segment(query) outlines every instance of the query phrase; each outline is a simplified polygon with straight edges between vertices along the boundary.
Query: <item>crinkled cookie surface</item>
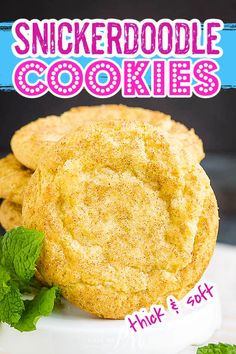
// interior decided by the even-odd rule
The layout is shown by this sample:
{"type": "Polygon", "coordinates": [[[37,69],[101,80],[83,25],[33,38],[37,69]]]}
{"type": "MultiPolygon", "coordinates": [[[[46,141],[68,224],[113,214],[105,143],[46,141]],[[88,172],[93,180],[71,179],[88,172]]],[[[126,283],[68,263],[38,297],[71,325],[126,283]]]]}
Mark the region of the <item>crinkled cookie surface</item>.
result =
{"type": "Polygon", "coordinates": [[[168,132],[182,142],[184,148],[187,148],[198,161],[202,160],[204,156],[202,142],[194,132],[193,130],[189,130],[182,124],[171,120],[170,116],[160,112],[136,107],[129,107],[121,105],[99,105],[101,106],[80,107],[71,109],[60,116],[50,116],[38,119],[24,126],[15,133],[11,141],[11,146],[15,156],[22,164],[35,171],[43,156],[47,154],[48,149],[64,136],[69,133],[74,131],[82,126],[92,124],[98,121],[121,120],[135,120],[143,122],[147,122],[168,132]]]}
{"type": "Polygon", "coordinates": [[[84,127],[60,140],[47,154],[47,159],[42,160],[27,187],[23,204],[23,222],[24,226],[45,232],[45,240],[42,254],[38,267],[39,274],[47,283],[59,285],[65,298],[81,308],[102,317],[118,319],[143,307],[148,307],[155,303],[164,303],[167,296],[171,294],[181,297],[199,280],[209,261],[214,248],[218,225],[217,205],[206,174],[190,153],[184,152],[181,142],[173,140],[169,134],[146,123],[113,120],[99,123],[84,127]]]}

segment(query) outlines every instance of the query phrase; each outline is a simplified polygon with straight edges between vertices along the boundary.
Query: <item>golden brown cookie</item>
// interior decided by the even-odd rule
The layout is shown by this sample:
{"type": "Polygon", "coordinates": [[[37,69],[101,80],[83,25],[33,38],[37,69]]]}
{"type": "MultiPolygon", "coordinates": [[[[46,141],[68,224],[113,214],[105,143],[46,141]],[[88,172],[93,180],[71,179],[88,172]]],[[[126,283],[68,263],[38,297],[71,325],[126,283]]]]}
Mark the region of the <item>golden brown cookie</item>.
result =
{"type": "Polygon", "coordinates": [[[70,127],[69,127],[61,122],[59,116],[49,116],[45,118],[40,118],[28,124],[17,131],[13,136],[11,142],[11,146],[14,154],[19,161],[25,166],[33,170],[35,170],[42,155],[44,155],[48,149],[68,132],[70,132],[70,127]]]}
{"type": "Polygon", "coordinates": [[[182,270],[181,275],[183,280],[182,287],[176,292],[176,296],[182,298],[189,291],[194,287],[195,283],[195,279],[201,280],[200,279],[203,273],[207,267],[211,258],[213,254],[214,249],[218,232],[219,224],[218,208],[216,199],[213,190],[210,188],[208,191],[205,199],[203,211],[199,220],[198,227],[198,231],[195,240],[194,244],[192,261],[188,267],[182,270]]]}
{"type": "Polygon", "coordinates": [[[28,182],[32,174],[32,172],[19,163],[13,155],[9,153],[9,155],[2,159],[0,159],[0,198],[7,199],[17,204],[22,204],[23,196],[24,189],[28,182]]]}
{"type": "Polygon", "coordinates": [[[102,106],[80,107],[76,108],[64,113],[61,117],[53,116],[38,119],[23,127],[15,133],[12,139],[11,144],[12,149],[17,159],[24,165],[33,170],[35,170],[41,158],[51,146],[65,135],[75,130],[84,125],[90,124],[102,120],[112,120],[116,119],[146,121],[172,134],[182,141],[184,145],[196,158],[199,162],[204,156],[204,154],[201,140],[196,135],[193,130],[188,130],[184,125],[172,121],[169,116],[157,111],[153,111],[141,108],[129,107],[121,105],[100,105],[102,106]]]}
{"type": "Polygon", "coordinates": [[[158,127],[171,134],[175,138],[181,141],[184,149],[186,149],[195,157],[199,163],[205,156],[201,139],[196,135],[193,129],[190,130],[184,125],[171,119],[171,116],[161,112],[137,107],[128,107],[124,105],[110,105],[90,106],[75,107],[61,115],[61,118],[68,124],[75,125],[75,129],[79,121],[84,124],[90,124],[88,123],[104,120],[115,120],[119,119],[126,120],[136,120],[142,122],[146,122],[158,127]]]}
{"type": "Polygon", "coordinates": [[[19,205],[7,200],[4,200],[1,205],[0,208],[0,223],[6,231],[22,225],[22,207],[19,205]]]}
{"type": "Polygon", "coordinates": [[[66,136],[49,151],[47,161],[42,161],[29,182],[23,205],[23,226],[44,231],[45,239],[42,255],[38,267],[39,273],[48,284],[59,284],[64,297],[79,307],[100,317],[119,319],[130,313],[143,307],[149,307],[155,303],[163,303],[168,295],[173,294],[180,298],[199,280],[209,261],[215,244],[218,222],[217,206],[206,174],[190,153],[185,155],[181,143],[173,141],[168,134],[147,123],[120,121],[106,121],[84,127],[72,134],[66,136]]]}

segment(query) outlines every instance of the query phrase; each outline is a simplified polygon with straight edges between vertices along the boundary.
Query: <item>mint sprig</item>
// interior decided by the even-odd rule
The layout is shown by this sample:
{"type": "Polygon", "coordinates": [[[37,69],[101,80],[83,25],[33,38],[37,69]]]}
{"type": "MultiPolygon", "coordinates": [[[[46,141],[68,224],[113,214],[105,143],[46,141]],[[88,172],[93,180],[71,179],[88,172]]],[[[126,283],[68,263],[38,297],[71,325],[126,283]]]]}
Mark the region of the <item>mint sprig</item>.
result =
{"type": "Polygon", "coordinates": [[[210,344],[206,346],[198,348],[197,353],[195,354],[236,354],[236,345],[233,345],[220,343],[218,344],[210,344]]]}
{"type": "Polygon", "coordinates": [[[34,277],[37,261],[40,255],[42,248],[44,236],[42,233],[35,230],[31,230],[21,227],[8,231],[4,236],[0,238],[0,322],[4,322],[21,331],[30,331],[35,330],[37,321],[43,316],[48,316],[53,310],[55,302],[58,297],[59,291],[57,287],[36,289],[34,287],[34,277]],[[26,292],[32,294],[33,290],[36,295],[32,300],[24,300],[23,296],[26,292]]]}
{"type": "Polygon", "coordinates": [[[46,288],[42,288],[33,300],[26,300],[24,303],[25,309],[19,321],[14,327],[20,331],[32,331],[36,329],[36,324],[39,319],[43,316],[48,316],[52,313],[56,299],[58,294],[58,290],[55,286],[50,289],[46,288]]]}
{"type": "Polygon", "coordinates": [[[33,230],[26,229],[22,227],[20,227],[7,232],[3,238],[2,245],[2,261],[4,265],[11,273],[12,277],[13,277],[23,283],[28,284],[35,273],[36,263],[40,255],[42,247],[44,237],[43,233],[33,230]]]}
{"type": "Polygon", "coordinates": [[[7,323],[12,326],[14,327],[18,322],[19,321],[24,310],[24,302],[21,297],[21,294],[18,288],[13,284],[12,283],[9,287],[9,291],[8,291],[0,302],[0,321],[3,322],[7,323]]]}

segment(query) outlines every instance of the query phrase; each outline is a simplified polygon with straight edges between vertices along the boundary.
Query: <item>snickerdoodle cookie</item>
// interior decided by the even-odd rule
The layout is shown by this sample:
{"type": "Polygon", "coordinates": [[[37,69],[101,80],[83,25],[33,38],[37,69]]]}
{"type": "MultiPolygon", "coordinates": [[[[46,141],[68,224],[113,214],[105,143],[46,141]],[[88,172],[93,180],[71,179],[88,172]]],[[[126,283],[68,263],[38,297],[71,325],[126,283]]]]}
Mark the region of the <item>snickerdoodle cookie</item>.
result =
{"type": "Polygon", "coordinates": [[[7,199],[13,203],[22,204],[23,196],[24,189],[28,182],[32,174],[32,171],[26,168],[20,163],[16,159],[12,154],[10,154],[4,158],[0,159],[0,198],[7,199]]]}
{"type": "Polygon", "coordinates": [[[52,145],[60,139],[67,133],[71,131],[70,125],[62,124],[58,116],[49,116],[45,118],[40,118],[30,123],[16,131],[12,138],[11,143],[12,150],[16,158],[25,166],[33,170],[35,170],[41,158],[52,145]]]}
{"type": "Polygon", "coordinates": [[[198,161],[202,160],[204,156],[202,142],[192,130],[188,130],[184,125],[171,120],[170,116],[160,112],[134,107],[128,107],[121,105],[100,105],[102,106],[81,107],[75,108],[59,116],[50,116],[45,118],[41,118],[28,124],[17,131],[14,135],[11,142],[11,146],[15,156],[22,164],[33,170],[36,169],[42,157],[52,145],[65,135],[76,130],[81,126],[93,123],[97,121],[110,120],[135,120],[150,123],[170,133],[183,143],[184,148],[188,149],[198,161]]]}
{"type": "Polygon", "coordinates": [[[170,134],[147,123],[113,120],[85,126],[62,139],[49,150],[46,158],[42,160],[27,187],[23,204],[23,226],[44,231],[45,237],[44,245],[38,268],[40,275],[47,283],[59,285],[65,298],[79,307],[100,317],[119,319],[130,313],[143,307],[148,307],[155,303],[164,303],[167,296],[173,294],[180,299],[199,280],[211,257],[215,244],[218,225],[217,205],[207,176],[192,154],[185,151],[181,142],[172,138],[170,134]]]}
{"type": "Polygon", "coordinates": [[[22,207],[19,205],[9,201],[8,200],[4,200],[0,206],[0,223],[6,231],[11,229],[22,225],[22,207]]]}

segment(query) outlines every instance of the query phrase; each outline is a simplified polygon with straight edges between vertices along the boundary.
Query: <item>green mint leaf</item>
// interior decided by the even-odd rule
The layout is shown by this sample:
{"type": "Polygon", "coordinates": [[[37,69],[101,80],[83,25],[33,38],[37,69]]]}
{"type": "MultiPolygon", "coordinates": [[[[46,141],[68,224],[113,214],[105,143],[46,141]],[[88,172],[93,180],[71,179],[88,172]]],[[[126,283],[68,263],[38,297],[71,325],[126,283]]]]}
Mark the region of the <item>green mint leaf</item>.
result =
{"type": "Polygon", "coordinates": [[[19,289],[13,285],[9,288],[9,290],[0,301],[0,322],[5,322],[12,326],[13,326],[18,322],[21,317],[22,313],[24,309],[24,305],[19,289]]]}
{"type": "Polygon", "coordinates": [[[36,263],[40,255],[42,247],[43,239],[44,238],[43,233],[33,230],[26,229],[22,227],[18,227],[10,231],[5,234],[1,243],[2,245],[2,263],[11,273],[13,278],[15,278],[21,282],[28,284],[34,275],[35,271],[36,263]]]}
{"type": "Polygon", "coordinates": [[[236,345],[232,345],[220,343],[218,344],[210,344],[207,346],[202,347],[198,348],[197,353],[198,354],[236,354],[236,345]]]}
{"type": "Polygon", "coordinates": [[[2,301],[2,300],[6,294],[10,291],[9,280],[10,282],[10,275],[8,271],[3,267],[0,264],[0,301],[2,301]]]}
{"type": "Polygon", "coordinates": [[[26,331],[32,331],[36,329],[36,324],[39,319],[43,316],[49,316],[52,312],[54,308],[55,302],[57,299],[59,291],[57,287],[52,287],[51,289],[43,288],[40,291],[33,300],[25,300],[25,310],[22,315],[18,323],[14,327],[21,332],[26,331]]]}
{"type": "Polygon", "coordinates": [[[59,291],[57,287],[47,288],[40,288],[40,283],[36,282],[34,276],[36,268],[36,263],[41,253],[44,235],[40,232],[19,227],[8,232],[0,239],[0,322],[4,322],[21,331],[31,331],[36,329],[36,324],[40,317],[50,315],[59,297],[59,291]],[[38,292],[36,296],[31,300],[27,300],[23,301],[22,296],[23,292],[32,293],[32,287],[37,288],[38,292]]]}

